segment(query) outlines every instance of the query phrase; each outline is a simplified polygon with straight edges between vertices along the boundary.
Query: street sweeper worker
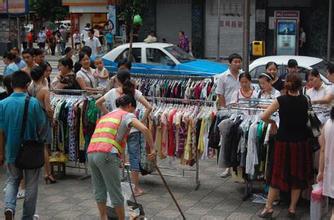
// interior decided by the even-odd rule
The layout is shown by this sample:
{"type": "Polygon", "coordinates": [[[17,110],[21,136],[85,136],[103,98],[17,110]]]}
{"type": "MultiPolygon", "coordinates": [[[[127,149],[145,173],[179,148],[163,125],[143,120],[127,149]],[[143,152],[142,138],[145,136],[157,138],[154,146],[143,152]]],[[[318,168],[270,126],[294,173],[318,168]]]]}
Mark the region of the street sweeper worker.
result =
{"type": "Polygon", "coordinates": [[[121,162],[127,141],[127,137],[131,127],[134,127],[144,134],[146,142],[151,150],[148,156],[148,160],[154,160],[156,156],[154,149],[152,136],[148,128],[144,124],[139,121],[133,113],[136,108],[136,101],[132,94],[125,94],[116,99],[116,105],[117,109],[101,117],[97,123],[95,130],[88,147],[88,160],[91,171],[93,189],[100,215],[100,220],[108,220],[106,206],[107,196],[107,192],[109,193],[111,202],[117,214],[119,220],[125,219],[124,200],[121,189],[120,168],[121,162]]]}

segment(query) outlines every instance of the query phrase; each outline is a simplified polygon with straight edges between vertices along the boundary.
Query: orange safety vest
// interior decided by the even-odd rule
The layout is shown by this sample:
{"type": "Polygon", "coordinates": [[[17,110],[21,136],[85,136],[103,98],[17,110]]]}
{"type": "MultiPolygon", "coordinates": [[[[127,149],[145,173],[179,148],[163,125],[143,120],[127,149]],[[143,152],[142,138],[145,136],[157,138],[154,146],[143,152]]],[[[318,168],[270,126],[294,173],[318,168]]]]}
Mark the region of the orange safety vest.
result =
{"type": "Polygon", "coordinates": [[[95,130],[93,134],[87,151],[88,153],[97,152],[111,152],[114,147],[116,148],[119,154],[123,153],[126,145],[126,141],[127,137],[123,138],[121,142],[116,141],[117,132],[121,122],[124,115],[128,114],[128,112],[119,109],[119,110],[114,111],[107,114],[100,119],[97,124],[95,130]]]}

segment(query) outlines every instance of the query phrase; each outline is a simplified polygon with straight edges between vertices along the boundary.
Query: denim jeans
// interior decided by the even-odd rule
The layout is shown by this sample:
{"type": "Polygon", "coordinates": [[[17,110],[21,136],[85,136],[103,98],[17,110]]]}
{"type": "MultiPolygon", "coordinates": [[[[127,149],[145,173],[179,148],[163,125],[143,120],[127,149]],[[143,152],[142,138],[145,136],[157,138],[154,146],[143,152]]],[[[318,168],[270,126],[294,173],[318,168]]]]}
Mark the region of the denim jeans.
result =
{"type": "Polygon", "coordinates": [[[7,174],[7,183],[5,197],[5,209],[11,209],[15,213],[16,204],[17,196],[18,191],[20,182],[24,175],[25,189],[25,196],[23,205],[23,209],[22,220],[32,220],[35,213],[37,199],[38,189],[38,184],[40,169],[23,170],[16,167],[15,164],[6,164],[7,174]]]}

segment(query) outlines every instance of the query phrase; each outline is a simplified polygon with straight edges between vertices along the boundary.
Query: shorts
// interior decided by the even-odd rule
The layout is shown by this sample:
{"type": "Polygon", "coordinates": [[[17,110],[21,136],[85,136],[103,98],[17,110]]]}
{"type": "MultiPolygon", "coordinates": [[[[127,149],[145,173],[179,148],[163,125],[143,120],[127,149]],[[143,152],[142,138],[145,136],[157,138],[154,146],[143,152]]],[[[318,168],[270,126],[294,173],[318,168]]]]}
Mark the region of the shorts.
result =
{"type": "Polygon", "coordinates": [[[120,173],[120,160],[117,154],[109,153],[96,152],[92,153],[88,153],[88,160],[91,171],[92,182],[94,195],[95,195],[95,199],[97,203],[105,203],[107,200],[107,192],[109,193],[111,202],[114,207],[120,206],[124,206],[124,198],[122,194],[121,186],[120,173]]]}
{"type": "Polygon", "coordinates": [[[130,166],[130,170],[133,171],[139,172],[140,170],[140,150],[144,145],[145,147],[145,140],[141,132],[135,131],[137,132],[130,133],[128,137],[127,143],[127,147],[129,156],[130,166]]]}

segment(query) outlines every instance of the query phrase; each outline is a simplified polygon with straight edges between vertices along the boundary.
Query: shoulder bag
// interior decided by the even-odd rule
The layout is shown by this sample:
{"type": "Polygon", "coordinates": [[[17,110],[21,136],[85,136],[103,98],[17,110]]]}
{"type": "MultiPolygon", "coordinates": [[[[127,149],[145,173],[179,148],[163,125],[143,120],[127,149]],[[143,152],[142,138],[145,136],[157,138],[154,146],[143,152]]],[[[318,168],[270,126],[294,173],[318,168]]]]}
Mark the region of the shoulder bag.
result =
{"type": "Polygon", "coordinates": [[[25,130],[28,119],[28,113],[30,98],[30,96],[27,96],[25,100],[24,112],[23,117],[20,136],[21,142],[20,147],[15,163],[16,167],[22,169],[36,169],[41,168],[44,164],[44,143],[39,141],[33,140],[25,140],[24,137],[25,130]]]}
{"type": "Polygon", "coordinates": [[[310,96],[304,95],[306,97],[308,104],[308,108],[307,112],[308,116],[307,122],[307,126],[309,130],[310,137],[309,138],[309,143],[312,147],[314,152],[320,149],[320,145],[318,141],[318,137],[320,136],[321,132],[321,121],[319,120],[312,107],[310,96]]]}

